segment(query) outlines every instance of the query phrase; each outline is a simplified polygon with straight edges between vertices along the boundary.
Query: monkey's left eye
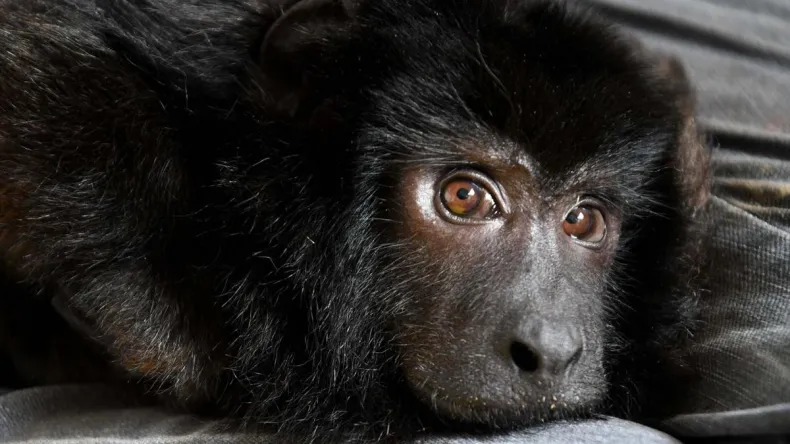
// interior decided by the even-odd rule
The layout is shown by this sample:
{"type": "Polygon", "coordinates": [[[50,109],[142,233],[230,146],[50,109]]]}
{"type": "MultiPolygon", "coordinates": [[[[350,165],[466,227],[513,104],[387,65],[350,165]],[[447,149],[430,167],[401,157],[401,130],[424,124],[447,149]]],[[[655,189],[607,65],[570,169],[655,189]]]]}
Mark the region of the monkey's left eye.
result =
{"type": "Polygon", "coordinates": [[[495,207],[495,201],[485,185],[474,179],[465,177],[458,177],[449,180],[444,183],[440,192],[441,204],[451,215],[466,219],[485,219],[491,216],[495,207]]]}
{"type": "Polygon", "coordinates": [[[594,207],[585,205],[580,205],[571,210],[567,215],[562,225],[564,233],[574,239],[578,240],[586,244],[598,244],[604,240],[606,233],[606,223],[603,215],[600,210],[594,207]]]}

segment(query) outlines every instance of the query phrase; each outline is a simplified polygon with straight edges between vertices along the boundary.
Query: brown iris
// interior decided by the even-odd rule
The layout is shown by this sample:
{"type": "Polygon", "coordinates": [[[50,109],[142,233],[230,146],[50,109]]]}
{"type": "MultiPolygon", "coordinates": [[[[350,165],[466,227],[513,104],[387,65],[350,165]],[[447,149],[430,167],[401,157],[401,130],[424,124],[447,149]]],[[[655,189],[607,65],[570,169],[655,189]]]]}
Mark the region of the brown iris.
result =
{"type": "Polygon", "coordinates": [[[604,218],[601,212],[596,208],[582,205],[575,208],[568,213],[563,223],[563,231],[569,236],[574,239],[589,243],[598,243],[602,241],[606,233],[606,226],[604,218]]]}
{"type": "Polygon", "coordinates": [[[484,218],[490,215],[494,204],[492,198],[485,188],[472,179],[463,178],[459,178],[447,182],[441,191],[442,203],[449,212],[456,216],[467,218],[484,218]]]}

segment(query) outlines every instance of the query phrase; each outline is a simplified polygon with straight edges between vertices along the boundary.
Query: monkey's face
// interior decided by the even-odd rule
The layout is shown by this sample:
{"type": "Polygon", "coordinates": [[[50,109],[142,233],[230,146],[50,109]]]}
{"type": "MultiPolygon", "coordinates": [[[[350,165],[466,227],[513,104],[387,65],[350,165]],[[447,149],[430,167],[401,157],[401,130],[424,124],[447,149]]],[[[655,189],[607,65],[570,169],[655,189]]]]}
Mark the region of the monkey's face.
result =
{"type": "Polygon", "coordinates": [[[494,421],[523,416],[533,420],[547,419],[555,414],[586,408],[600,400],[606,386],[602,365],[606,280],[616,254],[620,229],[620,212],[582,189],[554,192],[542,189],[534,163],[514,146],[511,153],[482,149],[468,166],[442,167],[415,166],[405,169],[399,188],[402,207],[402,260],[410,262],[410,276],[415,284],[404,290],[411,296],[399,322],[405,375],[415,392],[439,410],[460,420],[475,416],[491,416],[494,421]]]}
{"type": "Polygon", "coordinates": [[[381,208],[388,266],[381,268],[383,285],[398,295],[392,327],[404,377],[414,394],[445,418],[500,426],[535,422],[593,411],[605,401],[609,353],[620,340],[614,324],[631,303],[628,285],[632,272],[623,253],[632,239],[644,236],[652,242],[644,214],[658,211],[651,187],[664,179],[661,164],[671,157],[678,118],[671,112],[670,96],[630,63],[627,52],[613,46],[604,34],[585,41],[569,39],[556,47],[544,43],[570,32],[561,19],[544,17],[545,35],[515,27],[512,32],[530,34],[519,40],[478,39],[453,53],[450,46],[430,60],[415,53],[405,66],[370,92],[360,144],[370,158],[386,164],[381,208]]]}

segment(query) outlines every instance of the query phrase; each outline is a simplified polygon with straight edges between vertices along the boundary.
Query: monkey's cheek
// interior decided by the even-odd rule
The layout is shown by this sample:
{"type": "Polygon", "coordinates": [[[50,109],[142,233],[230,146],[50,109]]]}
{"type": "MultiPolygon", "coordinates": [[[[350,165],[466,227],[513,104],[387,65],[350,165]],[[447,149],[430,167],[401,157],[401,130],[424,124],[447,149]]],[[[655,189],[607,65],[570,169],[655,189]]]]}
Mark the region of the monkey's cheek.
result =
{"type": "Polygon", "coordinates": [[[451,348],[444,352],[422,349],[411,355],[407,350],[404,355],[404,371],[407,381],[416,397],[435,412],[438,416],[452,420],[485,425],[498,428],[538,424],[557,418],[577,417],[594,412],[603,401],[607,386],[603,368],[597,355],[585,356],[580,360],[578,369],[562,378],[546,380],[520,373],[485,353],[452,353],[451,348]]]}

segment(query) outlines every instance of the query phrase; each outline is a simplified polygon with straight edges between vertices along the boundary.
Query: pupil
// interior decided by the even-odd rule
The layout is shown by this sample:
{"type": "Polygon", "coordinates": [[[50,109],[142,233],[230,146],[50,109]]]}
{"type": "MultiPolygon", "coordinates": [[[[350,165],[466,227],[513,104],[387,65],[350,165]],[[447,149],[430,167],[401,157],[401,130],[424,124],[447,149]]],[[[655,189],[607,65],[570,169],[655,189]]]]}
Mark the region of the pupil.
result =
{"type": "Polygon", "coordinates": [[[466,200],[469,196],[471,194],[471,190],[467,188],[462,188],[458,190],[456,194],[459,199],[466,200]]]}
{"type": "Polygon", "coordinates": [[[575,224],[579,222],[580,217],[579,216],[579,212],[573,212],[567,215],[566,221],[571,224],[575,224]]]}

